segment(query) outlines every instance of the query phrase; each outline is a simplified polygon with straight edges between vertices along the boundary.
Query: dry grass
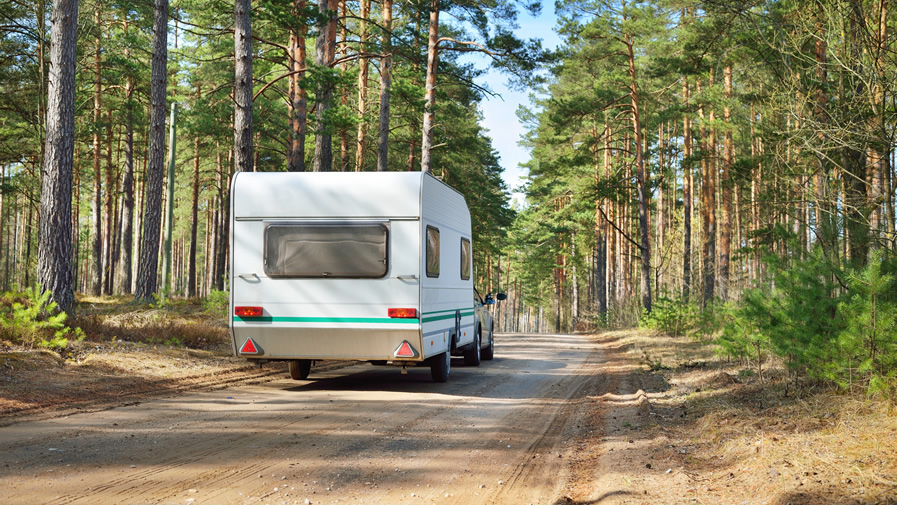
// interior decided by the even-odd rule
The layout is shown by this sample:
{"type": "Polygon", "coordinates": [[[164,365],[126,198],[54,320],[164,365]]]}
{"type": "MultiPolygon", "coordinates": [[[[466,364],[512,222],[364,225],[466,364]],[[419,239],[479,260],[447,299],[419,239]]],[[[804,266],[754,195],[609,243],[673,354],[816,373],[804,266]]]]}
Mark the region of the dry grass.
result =
{"type": "Polygon", "coordinates": [[[800,381],[787,374],[780,363],[765,363],[762,382],[747,363],[730,363],[713,355],[709,348],[691,340],[633,331],[620,340],[631,355],[641,360],[648,369],[662,375],[672,387],[651,397],[652,404],[659,412],[676,421],[656,426],[657,436],[669,437],[676,445],[690,448],[682,459],[684,471],[694,476],[691,485],[697,488],[699,482],[708,489],[732,486],[758,498],[754,503],[808,504],[815,503],[862,504],[897,504],[897,417],[894,405],[889,401],[839,393],[823,384],[800,381]]]}
{"type": "Polygon", "coordinates": [[[86,340],[94,342],[106,342],[119,340],[152,344],[164,344],[187,347],[195,349],[219,349],[228,344],[227,322],[223,314],[210,313],[204,309],[199,301],[179,300],[161,308],[153,305],[136,303],[129,297],[83,297],[78,300],[77,315],[68,322],[72,325],[80,327],[86,335],[86,340]]]}

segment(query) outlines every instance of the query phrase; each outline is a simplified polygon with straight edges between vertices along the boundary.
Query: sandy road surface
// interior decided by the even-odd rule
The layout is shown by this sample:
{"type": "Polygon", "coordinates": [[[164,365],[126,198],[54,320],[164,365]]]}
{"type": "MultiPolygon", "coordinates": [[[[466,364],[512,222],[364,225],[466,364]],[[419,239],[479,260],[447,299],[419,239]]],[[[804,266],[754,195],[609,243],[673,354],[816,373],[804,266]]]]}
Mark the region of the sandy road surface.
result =
{"type": "Polygon", "coordinates": [[[496,360],[465,368],[461,359],[453,359],[452,376],[447,384],[432,383],[427,368],[412,369],[404,376],[396,369],[362,364],[314,375],[310,381],[275,380],[266,384],[184,395],[116,409],[0,428],[0,494],[4,503],[116,504],[135,503],[291,504],[324,503],[438,504],[442,503],[549,504],[561,501],[568,470],[569,438],[583,399],[599,374],[604,351],[588,336],[507,335],[496,338],[496,360]]]}

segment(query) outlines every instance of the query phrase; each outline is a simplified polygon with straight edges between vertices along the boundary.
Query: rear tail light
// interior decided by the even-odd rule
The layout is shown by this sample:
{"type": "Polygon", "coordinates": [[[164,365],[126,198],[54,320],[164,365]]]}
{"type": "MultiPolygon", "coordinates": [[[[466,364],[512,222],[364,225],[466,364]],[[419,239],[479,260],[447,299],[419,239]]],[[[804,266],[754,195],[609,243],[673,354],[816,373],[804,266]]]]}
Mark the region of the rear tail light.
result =
{"type": "Polygon", "coordinates": [[[238,306],[234,308],[234,315],[241,317],[257,317],[262,316],[263,311],[262,307],[252,306],[238,306]]]}
{"type": "Polygon", "coordinates": [[[388,308],[388,316],[391,318],[408,318],[413,319],[417,318],[417,309],[413,308],[388,308]]]}

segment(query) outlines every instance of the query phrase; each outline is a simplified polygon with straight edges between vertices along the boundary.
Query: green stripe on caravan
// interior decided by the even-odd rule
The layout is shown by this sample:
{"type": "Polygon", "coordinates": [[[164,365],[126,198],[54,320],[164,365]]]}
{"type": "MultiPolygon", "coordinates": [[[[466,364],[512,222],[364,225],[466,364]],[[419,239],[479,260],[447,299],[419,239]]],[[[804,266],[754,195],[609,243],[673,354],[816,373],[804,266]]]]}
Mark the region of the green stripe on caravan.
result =
{"type": "MultiPolygon", "coordinates": [[[[359,323],[382,324],[419,324],[419,319],[386,318],[328,317],[274,317],[270,316],[252,317],[233,316],[235,320],[243,322],[294,323],[359,323]]],[[[422,314],[424,316],[420,322],[424,323],[443,320],[454,319],[456,314],[460,310],[456,310],[442,311],[422,314]]],[[[461,309],[460,312],[462,317],[472,316],[475,313],[470,309],[461,309]]]]}
{"type": "Polygon", "coordinates": [[[285,323],[289,322],[312,323],[360,323],[383,324],[418,324],[418,319],[382,318],[366,318],[348,317],[344,318],[334,317],[273,317],[269,316],[255,317],[246,317],[234,316],[235,320],[243,322],[262,322],[285,323]]]}
{"type": "Polygon", "coordinates": [[[465,308],[466,309],[432,312],[423,314],[422,322],[426,323],[440,320],[455,319],[456,313],[460,311],[462,317],[472,316],[474,313],[473,309],[465,308]]]}

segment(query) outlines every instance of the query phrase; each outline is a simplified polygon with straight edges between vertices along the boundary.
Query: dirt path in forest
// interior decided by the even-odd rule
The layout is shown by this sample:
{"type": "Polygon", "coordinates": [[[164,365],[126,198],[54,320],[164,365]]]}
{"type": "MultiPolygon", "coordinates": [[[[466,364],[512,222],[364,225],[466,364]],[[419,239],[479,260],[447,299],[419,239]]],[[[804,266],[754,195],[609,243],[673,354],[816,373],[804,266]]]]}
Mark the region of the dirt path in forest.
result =
{"type": "MultiPolygon", "coordinates": [[[[736,423],[737,414],[695,401],[710,393],[715,403],[729,397],[756,403],[750,385],[692,357],[673,368],[658,367],[653,373],[644,365],[691,352],[687,343],[657,339],[636,331],[593,335],[502,334],[496,337],[496,360],[468,368],[455,358],[449,383],[433,384],[428,369],[413,369],[403,376],[395,369],[362,364],[313,371],[311,381],[289,381],[282,365],[250,380],[263,382],[213,390],[183,392],[172,385],[166,396],[130,396],[129,404],[111,409],[100,397],[93,409],[85,399],[85,413],[57,411],[61,417],[36,421],[26,412],[5,418],[13,424],[0,428],[0,484],[6,503],[338,504],[559,504],[790,503],[891,504],[893,456],[888,445],[875,454],[882,462],[862,484],[844,481],[836,466],[811,476],[805,461],[793,456],[784,467],[768,444],[785,444],[783,431],[764,425],[760,445],[753,445],[757,435],[736,423]],[[738,431],[710,431],[707,422],[738,426],[738,431]],[[745,443],[748,450],[728,448],[745,443]]],[[[194,371],[183,376],[201,387],[203,373],[194,371]]]]}

